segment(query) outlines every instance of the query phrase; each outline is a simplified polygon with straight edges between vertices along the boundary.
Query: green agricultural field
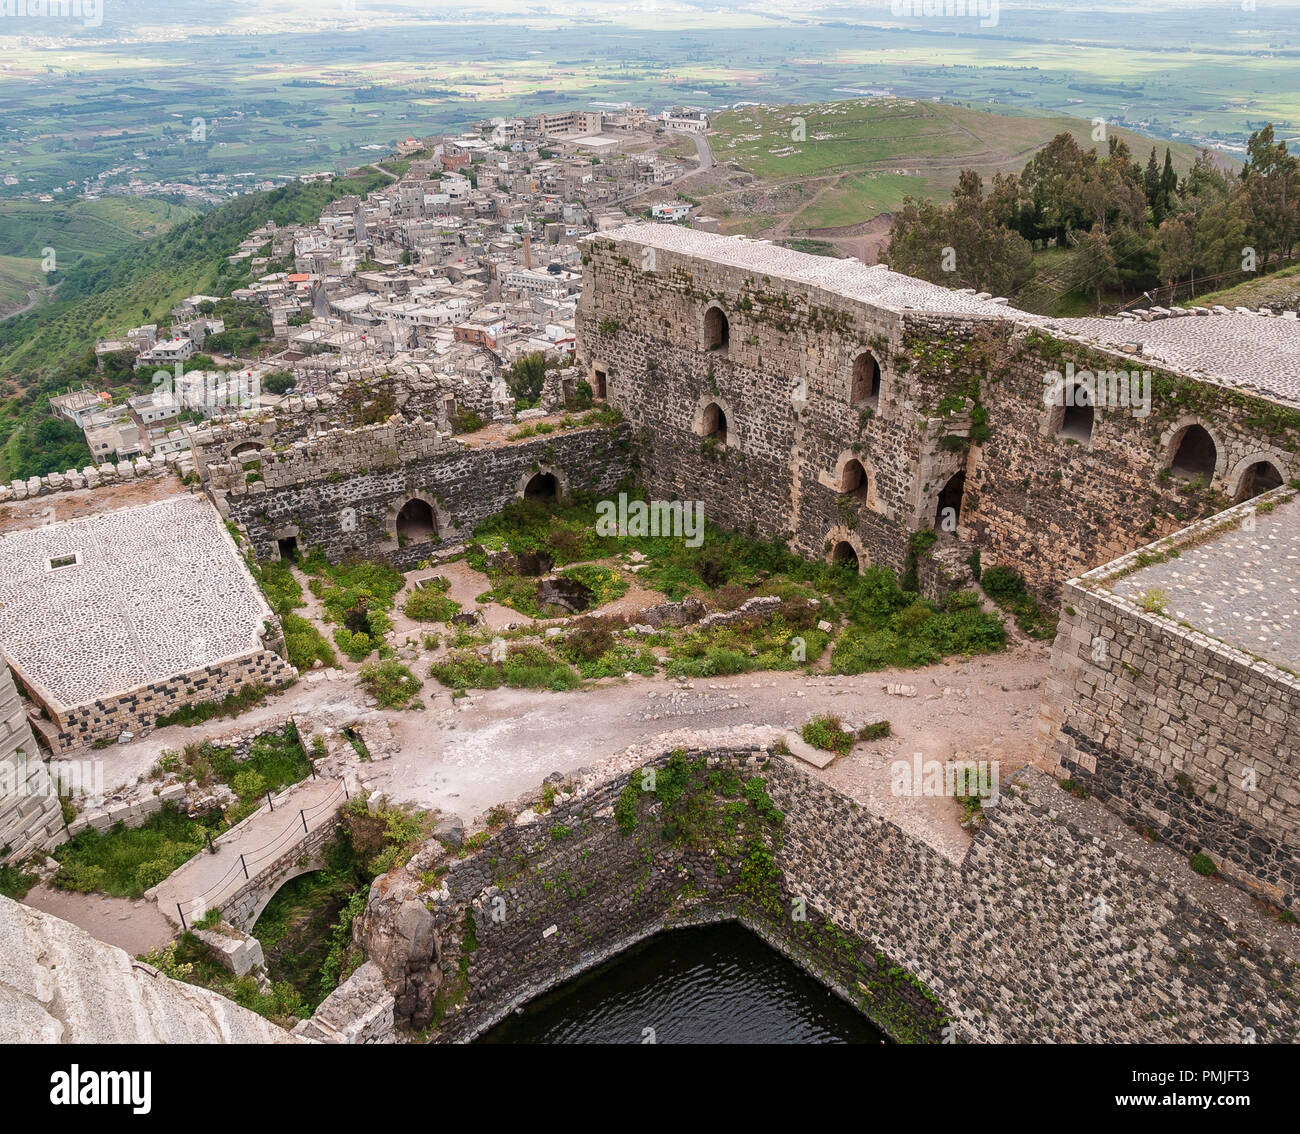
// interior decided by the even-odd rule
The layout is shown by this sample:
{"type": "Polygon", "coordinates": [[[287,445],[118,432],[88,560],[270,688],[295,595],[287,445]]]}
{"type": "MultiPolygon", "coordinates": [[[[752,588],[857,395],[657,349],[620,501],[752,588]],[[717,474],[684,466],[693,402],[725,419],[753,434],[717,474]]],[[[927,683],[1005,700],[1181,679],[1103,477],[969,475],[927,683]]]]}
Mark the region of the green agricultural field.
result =
{"type": "MultiPolygon", "coordinates": [[[[906,196],[944,198],[964,168],[974,168],[988,180],[994,173],[1018,171],[1053,136],[1068,131],[1086,148],[1095,146],[1092,123],[1073,118],[1031,116],[1003,106],[979,110],[945,104],[912,100],[873,99],[778,107],[746,107],[722,113],[715,120],[712,142],[715,155],[757,175],[764,184],[799,186],[807,203],[772,221],[793,233],[852,226],[898,209],[906,196]]],[[[1154,145],[1161,155],[1168,144],[1179,172],[1190,168],[1197,151],[1192,145],[1154,140],[1118,127],[1107,127],[1143,159],[1154,145]]],[[[729,220],[728,231],[761,236],[766,226],[748,221],[729,220]]],[[[726,215],[733,195],[725,201],[703,197],[703,205],[726,215]]]]}
{"type": "Polygon", "coordinates": [[[70,264],[84,257],[115,255],[141,240],[157,236],[198,213],[195,209],[154,199],[130,197],[108,197],[102,199],[47,203],[25,200],[0,201],[0,248],[8,255],[40,260],[46,248],[55,249],[56,260],[70,264]]]}
{"type": "MultiPolygon", "coordinates": [[[[1114,119],[1157,138],[1210,141],[1238,147],[1265,120],[1294,137],[1300,120],[1300,91],[1293,80],[1300,49],[1293,8],[1238,12],[1232,4],[1190,4],[1164,10],[1126,12],[1086,3],[1065,12],[1006,6],[994,30],[892,19],[885,2],[798,19],[740,6],[724,10],[674,9],[670,22],[655,10],[606,4],[601,18],[498,7],[487,15],[397,3],[354,23],[345,33],[319,26],[323,14],[302,5],[301,19],[263,28],[227,8],[178,7],[137,17],[148,31],[134,38],[80,38],[51,50],[13,36],[0,51],[0,161],[17,179],[0,196],[67,187],[68,181],[192,180],[199,175],[279,177],[321,168],[343,169],[384,156],[401,137],[461,130],[476,119],[609,103],[698,105],[715,112],[747,103],[804,104],[851,97],[868,89],[975,110],[1000,107],[1023,113],[1114,119]]],[[[912,138],[860,138],[876,147],[871,161],[979,154],[933,122],[912,138]],[[945,138],[954,149],[932,148],[945,138]]],[[[833,147],[810,163],[825,170],[833,165],[833,147]]],[[[980,136],[1001,152],[996,136],[980,136]]]]}
{"type": "Polygon", "coordinates": [[[38,259],[27,259],[15,256],[0,255],[0,314],[26,304],[28,291],[41,285],[46,281],[38,259]]]}

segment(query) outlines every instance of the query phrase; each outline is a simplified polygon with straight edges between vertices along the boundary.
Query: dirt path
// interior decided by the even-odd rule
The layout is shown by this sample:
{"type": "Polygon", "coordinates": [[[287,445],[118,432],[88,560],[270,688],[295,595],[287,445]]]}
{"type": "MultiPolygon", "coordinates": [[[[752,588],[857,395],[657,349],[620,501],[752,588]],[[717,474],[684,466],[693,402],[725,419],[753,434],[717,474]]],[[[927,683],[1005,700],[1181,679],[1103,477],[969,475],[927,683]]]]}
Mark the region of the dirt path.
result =
{"type": "Polygon", "coordinates": [[[446,691],[433,692],[426,713],[385,713],[399,746],[398,755],[373,767],[372,781],[391,798],[474,818],[491,806],[535,788],[552,772],[570,773],[670,731],[763,725],[796,730],[811,716],[832,712],[857,725],[881,718],[890,720],[893,734],[885,741],[861,744],[820,774],[848,794],[956,854],[965,843],[956,802],[950,799],[896,797],[890,790],[891,764],[919,753],[942,762],[957,753],[997,752],[1003,779],[1029,760],[1048,651],[1034,644],[998,656],[907,671],[885,671],[851,677],[807,676],[802,673],[761,673],[724,679],[681,682],[663,677],[612,679],[569,694],[507,689],[473,693],[454,702],[446,691]],[[897,696],[884,691],[892,683],[914,687],[915,696],[897,696]]]}
{"type": "Polygon", "coordinates": [[[51,889],[42,883],[31,889],[23,899],[24,904],[56,916],[80,927],[99,940],[123,949],[132,956],[139,956],[165,944],[173,938],[176,930],[159,912],[155,904],[143,899],[137,900],[51,889]]]}

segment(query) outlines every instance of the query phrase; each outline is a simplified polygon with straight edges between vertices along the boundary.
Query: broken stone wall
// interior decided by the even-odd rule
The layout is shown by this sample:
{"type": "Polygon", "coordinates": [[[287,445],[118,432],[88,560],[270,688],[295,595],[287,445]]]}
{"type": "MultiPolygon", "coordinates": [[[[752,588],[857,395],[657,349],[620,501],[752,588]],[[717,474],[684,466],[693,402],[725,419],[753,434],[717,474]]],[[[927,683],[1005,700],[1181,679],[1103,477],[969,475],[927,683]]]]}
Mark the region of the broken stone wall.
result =
{"type": "Polygon", "coordinates": [[[583,243],[584,288],[577,315],[579,357],[589,381],[604,372],[608,396],[632,424],[644,483],[655,499],[704,501],[708,519],[735,530],[791,538],[795,551],[823,559],[844,541],[860,559],[904,571],[909,533],[937,525],[941,493],[955,473],[967,474],[955,536],[982,551],[984,566],[1002,564],[1020,570],[1035,593],[1056,597],[1064,580],[1223,507],[1235,497],[1248,466],[1267,459],[1288,478],[1300,473],[1293,454],[1300,446],[1300,412],[1246,392],[1171,374],[1146,357],[1087,347],[1046,326],[1017,325],[1014,310],[1005,319],[887,311],[822,289],[622,239],[598,237],[583,243]],[[1097,406],[1089,440],[1065,437],[1045,400],[1045,376],[1073,362],[1076,370],[1150,371],[1152,411],[1142,418],[1125,407],[1097,406]],[[1202,423],[1216,440],[1218,461],[1210,484],[1196,487],[1165,472],[1182,428],[1202,423]],[[854,360],[868,349],[881,367],[881,389],[875,401],[853,400],[854,360]],[[706,348],[706,315],[711,306],[726,310],[729,339],[725,350],[706,348]],[[704,413],[714,402],[728,422],[725,444],[705,437],[704,413]],[[845,466],[858,459],[868,475],[865,498],[845,493],[845,466]]]}
{"type": "Polygon", "coordinates": [[[783,536],[807,557],[826,558],[838,542],[849,542],[861,562],[880,562],[901,572],[906,559],[906,536],[916,513],[914,465],[922,458],[910,391],[891,366],[892,350],[904,328],[894,314],[809,285],[801,285],[623,240],[598,239],[584,244],[585,282],[577,318],[580,358],[589,381],[604,371],[608,400],[624,413],[634,428],[643,481],[653,499],[704,501],[706,517],[719,525],[764,537],[783,536]],[[854,361],[870,350],[882,369],[878,397],[853,400],[854,361]],[[729,342],[725,351],[703,347],[705,312],[718,302],[727,310],[729,342]],[[703,417],[709,404],[719,405],[727,420],[725,444],[706,437],[703,417]],[[866,472],[866,493],[854,495],[841,491],[845,464],[858,459],[866,472]],[[641,270],[643,254],[654,251],[654,271],[641,270]]]}
{"type": "Polygon", "coordinates": [[[530,479],[539,474],[553,475],[561,496],[580,493],[608,496],[631,476],[629,441],[625,427],[583,427],[520,440],[469,444],[447,436],[425,422],[394,422],[359,430],[340,430],[296,445],[281,453],[251,454],[245,459],[259,461],[259,468],[213,466],[211,487],[220,509],[247,532],[258,560],[279,558],[278,540],[293,538],[299,550],[320,549],[332,563],[352,555],[384,558],[400,569],[411,569],[441,547],[467,539],[476,525],[523,496],[530,479]],[[401,508],[416,499],[430,508],[437,528],[432,538],[405,539],[397,527],[401,508]]]}

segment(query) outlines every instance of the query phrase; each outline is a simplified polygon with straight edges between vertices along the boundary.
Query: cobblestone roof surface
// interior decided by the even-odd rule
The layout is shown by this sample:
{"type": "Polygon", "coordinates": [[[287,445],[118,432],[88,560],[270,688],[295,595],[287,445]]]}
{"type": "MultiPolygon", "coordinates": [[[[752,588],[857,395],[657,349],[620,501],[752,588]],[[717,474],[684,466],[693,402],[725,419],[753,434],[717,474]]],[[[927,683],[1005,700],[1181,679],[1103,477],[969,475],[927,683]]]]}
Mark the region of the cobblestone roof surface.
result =
{"type": "Polygon", "coordinates": [[[668,224],[635,224],[604,232],[594,239],[626,240],[688,256],[695,256],[771,277],[814,286],[893,311],[913,311],[1007,318],[1039,323],[1044,319],[983,298],[967,291],[956,291],[897,273],[881,265],[868,266],[855,259],[840,259],[803,253],[761,241],[709,233],[668,224]]]}
{"type": "Polygon", "coordinates": [[[1132,368],[1141,369],[1141,362],[1156,363],[1176,372],[1255,392],[1274,400],[1300,405],[1300,319],[1236,313],[1185,316],[1142,322],[1102,318],[1057,319],[1053,323],[1063,331],[1101,346],[1115,348],[1141,342],[1144,352],[1133,356],[1132,368]]]}
{"type": "Polygon", "coordinates": [[[1167,614],[1218,640],[1293,671],[1300,671],[1300,496],[1294,496],[1268,512],[1255,515],[1255,530],[1233,529],[1195,548],[1182,550],[1176,558],[1139,569],[1113,584],[1111,590],[1137,601],[1151,588],[1160,588],[1168,595],[1167,614]]]}
{"type": "Polygon", "coordinates": [[[259,649],[262,624],[269,611],[215,510],[203,497],[185,496],[0,536],[0,647],[13,666],[67,708],[259,649]],[[80,561],[74,565],[50,569],[50,560],[76,553],[80,561]]]}

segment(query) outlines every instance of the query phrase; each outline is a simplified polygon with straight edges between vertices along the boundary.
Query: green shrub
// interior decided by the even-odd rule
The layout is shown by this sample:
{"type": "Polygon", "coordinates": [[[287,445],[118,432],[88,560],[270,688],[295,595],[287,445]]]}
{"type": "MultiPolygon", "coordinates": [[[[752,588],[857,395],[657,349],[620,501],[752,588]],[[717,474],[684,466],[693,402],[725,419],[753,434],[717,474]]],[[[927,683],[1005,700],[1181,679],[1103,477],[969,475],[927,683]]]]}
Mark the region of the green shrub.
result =
{"type": "Polygon", "coordinates": [[[1012,569],[996,565],[983,570],[981,578],[981,584],[986,594],[1000,607],[1010,612],[1023,632],[1031,636],[1042,639],[1053,637],[1055,633],[1056,619],[1042,610],[1034,598],[1028,594],[1022,575],[1012,569]]]}
{"type": "Polygon", "coordinates": [[[0,894],[15,900],[21,900],[38,879],[37,874],[26,872],[14,865],[0,866],[0,894]]]}
{"type": "Polygon", "coordinates": [[[500,666],[479,657],[473,650],[452,651],[447,656],[431,665],[429,676],[450,688],[461,690],[473,688],[482,689],[495,689],[502,684],[500,666]]]}
{"type": "Polygon", "coordinates": [[[408,667],[394,660],[386,660],[376,663],[369,663],[360,670],[360,683],[384,708],[406,707],[416,697],[423,683],[408,667]]]}
{"type": "Polygon", "coordinates": [[[586,586],[593,594],[593,606],[600,606],[620,598],[628,591],[629,583],[618,572],[606,567],[594,565],[585,565],[560,571],[562,577],[574,580],[586,586]]]}
{"type": "Polygon", "coordinates": [[[864,741],[871,741],[885,738],[891,736],[892,728],[890,721],[871,722],[861,727],[858,732],[858,738],[864,741]]]}
{"type": "Polygon", "coordinates": [[[103,834],[88,828],[51,853],[60,865],[52,883],[56,888],[81,892],[101,892],[138,900],[149,886],[155,885],[206,846],[206,833],[220,826],[220,816],[216,814],[193,821],[172,804],[167,804],[136,828],[127,828],[121,822],[103,834]]]}
{"type": "Polygon", "coordinates": [[[1197,853],[1191,856],[1190,863],[1191,868],[1198,874],[1209,877],[1217,876],[1219,872],[1216,865],[1210,857],[1203,853],[1197,853]]]}
{"type": "Polygon", "coordinates": [[[804,740],[815,747],[845,756],[852,748],[855,740],[853,734],[844,729],[840,717],[833,715],[821,715],[811,719],[802,726],[802,735],[804,740]]]}
{"type": "Polygon", "coordinates": [[[256,768],[244,767],[234,775],[231,786],[242,801],[261,798],[267,791],[266,781],[256,768]]]}
{"type": "Polygon", "coordinates": [[[141,863],[136,869],[136,881],[141,890],[145,891],[159,884],[171,874],[174,868],[172,864],[166,859],[159,859],[141,863]]]}
{"type": "Polygon", "coordinates": [[[337,656],[333,648],[312,623],[297,614],[289,614],[281,618],[289,661],[298,670],[309,670],[318,659],[324,666],[337,666],[337,656]]]}
{"type": "Polygon", "coordinates": [[[402,611],[407,617],[417,621],[438,622],[446,622],[462,608],[460,603],[447,597],[445,593],[431,586],[415,589],[408,597],[402,611]]]}

